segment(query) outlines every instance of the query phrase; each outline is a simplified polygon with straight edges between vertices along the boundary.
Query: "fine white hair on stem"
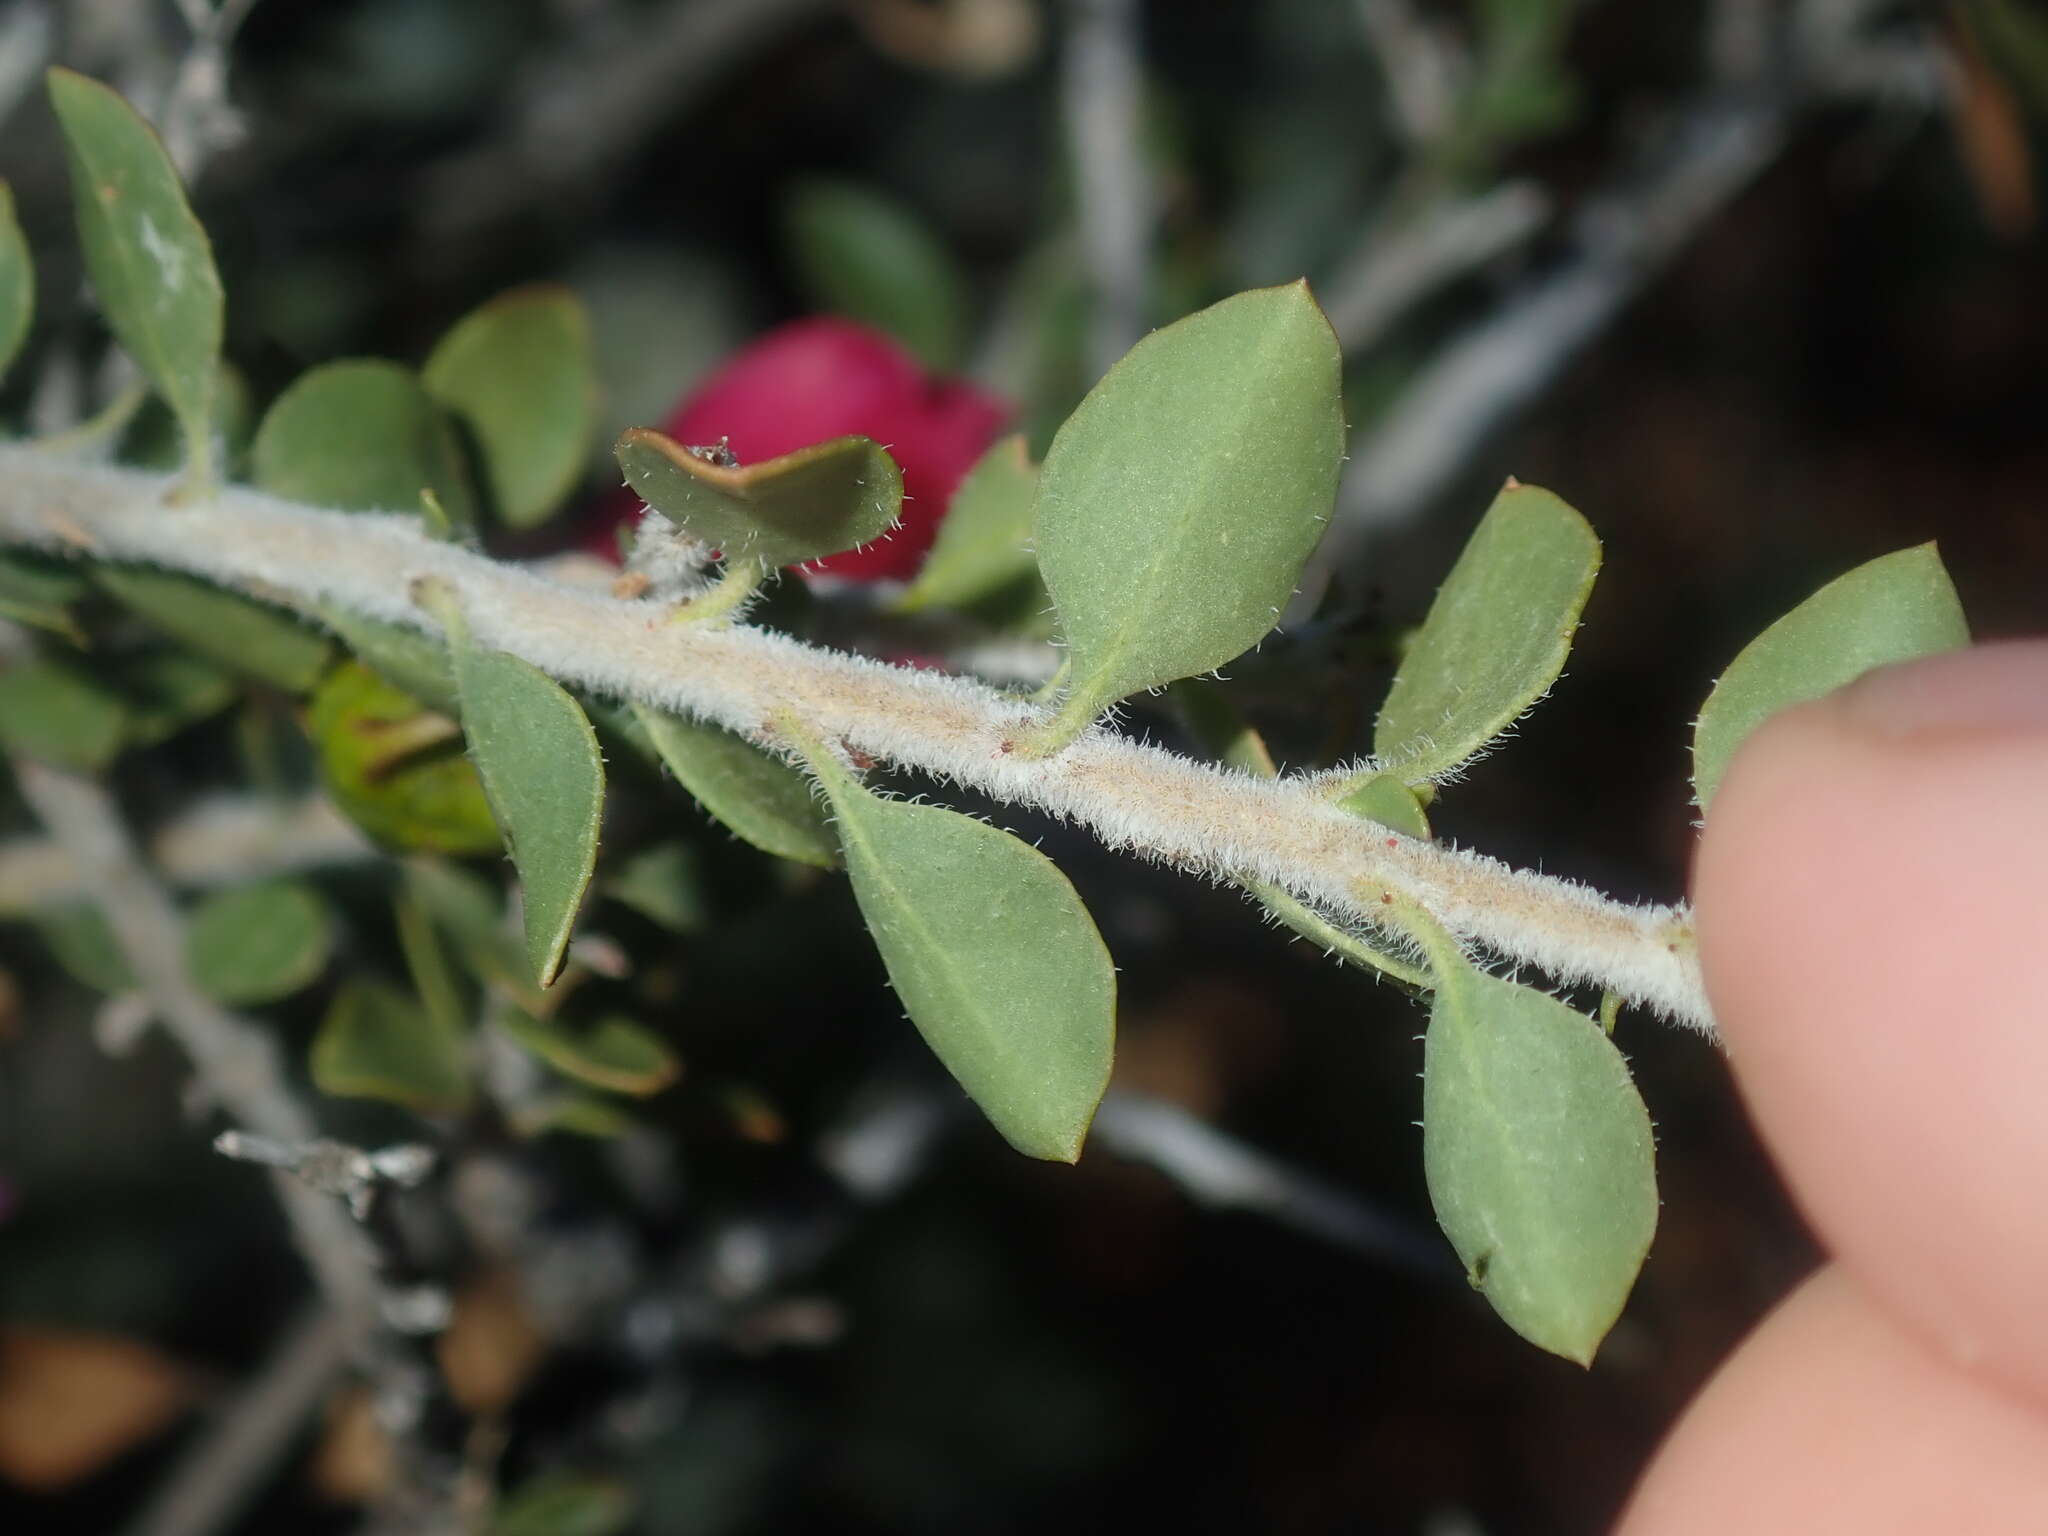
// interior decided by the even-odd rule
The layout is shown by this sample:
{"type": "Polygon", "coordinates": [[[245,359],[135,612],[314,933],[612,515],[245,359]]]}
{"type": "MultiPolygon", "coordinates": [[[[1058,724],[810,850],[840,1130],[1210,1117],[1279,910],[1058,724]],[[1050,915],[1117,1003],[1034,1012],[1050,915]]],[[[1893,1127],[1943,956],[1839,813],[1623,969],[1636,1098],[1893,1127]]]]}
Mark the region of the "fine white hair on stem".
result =
{"type": "Polygon", "coordinates": [[[428,575],[457,590],[477,641],[519,657],[573,687],[687,714],[772,743],[778,715],[869,755],[1088,827],[1104,844],[1218,879],[1264,879],[1317,903],[1341,919],[1371,922],[1387,893],[1416,902],[1459,938],[1568,982],[1588,982],[1704,1031],[1712,1028],[1685,909],[1622,904],[1579,885],[1396,833],[1328,805],[1310,779],[1261,779],[1129,740],[1099,726],[1061,752],[1038,760],[1006,747],[1044,712],[1021,698],[972,680],[879,663],[744,626],[669,625],[660,606],[571,588],[426,536],[411,517],[329,512],[234,488],[203,502],[174,502],[168,477],[67,462],[22,448],[0,448],[0,541],[183,570],[307,611],[324,603],[435,634],[408,592],[428,575]]]}

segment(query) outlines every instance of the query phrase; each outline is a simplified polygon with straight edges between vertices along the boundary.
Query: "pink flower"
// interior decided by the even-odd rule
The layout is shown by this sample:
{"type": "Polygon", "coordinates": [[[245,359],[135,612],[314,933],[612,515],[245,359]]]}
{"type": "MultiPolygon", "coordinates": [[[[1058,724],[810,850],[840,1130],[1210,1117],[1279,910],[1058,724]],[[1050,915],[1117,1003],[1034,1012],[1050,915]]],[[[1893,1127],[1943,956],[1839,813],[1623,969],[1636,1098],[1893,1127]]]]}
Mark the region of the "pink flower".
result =
{"type": "Polygon", "coordinates": [[[914,360],[885,335],[841,318],[815,317],[784,324],[742,349],[685,400],[662,429],[680,443],[695,446],[726,441],[741,463],[752,463],[845,435],[864,434],[888,448],[902,470],[905,493],[901,525],[885,539],[805,566],[855,580],[907,578],[915,573],[929,549],[957,484],[1001,429],[1008,411],[1003,402],[965,380],[927,378],[914,360]]]}

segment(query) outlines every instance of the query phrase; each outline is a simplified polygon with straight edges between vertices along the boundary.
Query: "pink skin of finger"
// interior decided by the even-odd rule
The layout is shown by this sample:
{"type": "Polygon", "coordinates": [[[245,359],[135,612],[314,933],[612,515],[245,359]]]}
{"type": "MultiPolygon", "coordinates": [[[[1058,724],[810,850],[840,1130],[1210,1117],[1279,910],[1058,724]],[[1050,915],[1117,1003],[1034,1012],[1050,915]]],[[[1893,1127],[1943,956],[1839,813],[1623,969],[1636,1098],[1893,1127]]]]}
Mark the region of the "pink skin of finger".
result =
{"type": "Polygon", "coordinates": [[[1835,1261],[1762,1324],[1688,1413],[1641,1488],[1622,1527],[1633,1536],[1746,1529],[1855,1532],[2048,1530],[2048,1108],[2048,711],[2048,641],[1993,645],[1889,669],[1771,723],[1740,753],[1709,814],[1694,876],[1703,967],[1743,1094],[1796,1197],[1835,1261]]]}

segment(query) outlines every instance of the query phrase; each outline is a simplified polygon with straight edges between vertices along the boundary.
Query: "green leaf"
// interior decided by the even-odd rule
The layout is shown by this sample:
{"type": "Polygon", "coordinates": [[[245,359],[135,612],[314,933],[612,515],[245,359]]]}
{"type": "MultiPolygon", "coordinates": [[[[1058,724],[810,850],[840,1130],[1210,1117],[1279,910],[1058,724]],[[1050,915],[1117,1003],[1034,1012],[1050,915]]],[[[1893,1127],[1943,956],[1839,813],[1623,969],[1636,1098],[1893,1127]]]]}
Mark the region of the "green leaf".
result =
{"type": "Polygon", "coordinates": [[[554,681],[522,659],[475,644],[455,598],[445,591],[427,600],[446,631],[461,704],[464,733],[494,815],[510,851],[521,884],[528,964],[538,984],[547,987],[559,972],[580,905],[594,872],[605,790],[602,758],[593,727],[576,701],[554,681]]]}
{"type": "Polygon", "coordinates": [[[1969,643],[1968,627],[1957,594],[1932,542],[1875,559],[1832,581],[1773,624],[1743,649],[1722,675],[1700,711],[1693,742],[1695,800],[1705,811],[1739,745],[1773,713],[1824,696],[1878,666],[1963,647],[1969,643]]]}
{"type": "Polygon", "coordinates": [[[614,451],[631,487],[656,511],[697,538],[722,550],[727,560],[754,559],[771,568],[799,564],[872,542],[895,526],[902,499],[901,473],[884,448],[867,438],[850,435],[747,466],[724,466],[650,429],[632,428],[620,437],[614,451]]]}
{"type": "Polygon", "coordinates": [[[490,1527],[490,1536],[618,1536],[632,1521],[635,1501],[622,1484],[573,1474],[550,1474],[528,1482],[504,1501],[490,1527]]]}
{"type": "MultiPolygon", "coordinates": [[[[108,431],[119,435],[118,459],[136,467],[168,472],[177,468],[185,455],[184,428],[168,404],[156,394],[148,394],[130,407],[119,397],[102,412],[108,431]]],[[[224,451],[223,473],[232,478],[241,472],[256,426],[254,401],[244,376],[232,365],[222,360],[216,367],[216,382],[210,417],[210,439],[224,451]]],[[[90,430],[84,423],[77,431],[90,430]]]]}
{"type": "Polygon", "coordinates": [[[1185,679],[1170,685],[1169,696],[1181,723],[1204,753],[1229,767],[1262,778],[1277,777],[1278,769],[1264,740],[1216,685],[1206,680],[1185,679]]]}
{"type": "Polygon", "coordinates": [[[179,573],[138,566],[98,566],[93,577],[106,591],[193,651],[224,666],[293,693],[307,693],[318,680],[330,656],[330,646],[324,638],[281,611],[236,593],[179,573]]]}
{"type": "Polygon", "coordinates": [[[452,720],[429,710],[361,664],[349,661],[333,669],[314,693],[307,713],[307,728],[317,750],[323,784],[336,805],[369,835],[388,848],[461,854],[497,853],[502,842],[475,768],[462,752],[460,732],[452,720]]]}
{"type": "Polygon", "coordinates": [[[913,612],[932,607],[962,609],[988,599],[1035,575],[1036,567],[1031,545],[1038,472],[1021,434],[999,440],[981,457],[956,489],[933,546],[917,576],[897,601],[898,612],[913,612]]]}
{"type": "Polygon", "coordinates": [[[900,999],[935,1054],[1010,1144],[1026,1156],[1075,1162],[1107,1082],[1114,1054],[1115,970],[1097,929],[1071,884],[1043,854],[1007,833],[949,809],[880,799],[860,785],[823,747],[806,754],[829,795],[856,899],[900,999]]]}
{"type": "Polygon", "coordinates": [[[1432,836],[1425,809],[1412,790],[1395,775],[1377,774],[1365,779],[1336,802],[1341,810],[1426,842],[1432,836]]]}
{"type": "Polygon", "coordinates": [[[0,618],[34,626],[81,643],[84,637],[67,609],[88,591],[90,585],[77,568],[65,562],[26,551],[0,551],[0,618]]]}
{"type": "Polygon", "coordinates": [[[491,507],[502,524],[525,529],[546,520],[578,486],[595,432],[596,390],[588,321],[580,300],[566,287],[542,284],[514,289],[484,304],[460,321],[436,346],[422,371],[427,390],[469,428],[477,443],[491,507]]]}
{"type": "Polygon", "coordinates": [[[65,139],[77,220],[87,268],[110,328],[182,424],[193,484],[210,486],[214,477],[212,418],[223,326],[223,296],[207,236],[189,206],[175,170],[153,130],[121,97],[102,83],[59,67],[48,71],[48,90],[65,139]]]}
{"type": "Polygon", "coordinates": [[[110,996],[135,989],[134,977],[116,937],[98,907],[80,904],[38,910],[29,919],[64,971],[85,986],[110,996]]]}
{"type": "Polygon", "coordinates": [[[2027,96],[2030,109],[2036,115],[2048,115],[2048,19],[2024,0],[1966,0],[1962,17],[1992,62],[2027,96]]]}
{"type": "Polygon", "coordinates": [[[1600,544],[1583,517],[1547,490],[1512,484],[1499,493],[1443,584],[1420,630],[1412,638],[1377,722],[1374,747],[1386,770],[1415,785],[1451,771],[1478,754],[1546,693],[1561,671],[1600,564],[1600,544]]]}
{"type": "Polygon", "coordinates": [[[11,189],[5,180],[0,180],[0,377],[6,373],[30,330],[34,308],[34,268],[26,239],[17,219],[11,189]]]}
{"type": "Polygon", "coordinates": [[[651,845],[629,857],[605,884],[604,893],[672,933],[686,934],[701,931],[710,919],[710,905],[695,849],[678,839],[651,845]]]}
{"type": "Polygon", "coordinates": [[[92,677],[66,663],[47,659],[34,659],[0,666],[0,749],[45,763],[81,772],[95,772],[110,764],[122,747],[127,728],[127,714],[120,700],[92,677]]]}
{"type": "Polygon", "coordinates": [[[513,1039],[563,1075],[593,1087],[635,1096],[654,1095],[675,1081],[683,1069],[680,1061],[660,1037],[630,1020],[608,1016],[586,1031],[577,1031],[557,1022],[514,1011],[500,1015],[498,1022],[513,1039]]]}
{"type": "Polygon", "coordinates": [[[107,670],[129,706],[126,746],[145,747],[156,745],[231,706],[241,691],[235,678],[214,664],[182,652],[168,650],[123,657],[107,670]]]}
{"type": "Polygon", "coordinates": [[[599,1139],[615,1139],[631,1131],[636,1123],[631,1115],[615,1102],[579,1092],[550,1095],[519,1105],[510,1112],[511,1129],[520,1137],[530,1139],[557,1132],[599,1139]]]}
{"type": "Polygon", "coordinates": [[[901,205],[860,185],[819,180],[799,184],[786,209],[786,228],[799,275],[818,308],[852,318],[893,336],[932,371],[949,372],[959,364],[967,327],[968,296],[965,281],[947,250],[923,222],[901,205]]]}
{"type": "Polygon", "coordinates": [[[323,604],[318,611],[321,619],[361,661],[399,689],[444,715],[457,716],[460,709],[454,675],[444,642],[404,626],[360,615],[335,604],[323,604]]]}
{"type": "Polygon", "coordinates": [[[325,903],[314,889],[298,881],[264,881],[226,890],[205,898],[192,913],[185,936],[186,963],[194,984],[215,1000],[231,1006],[252,1006],[277,1001],[311,984],[325,968],[332,948],[332,923],[325,903]]]}
{"type": "Polygon", "coordinates": [[[1598,1023],[1540,992],[1481,973],[1454,954],[1430,951],[1437,990],[1424,1050],[1424,1150],[1426,1177],[1436,1213],[1474,1284],[1514,1331],[1546,1350],[1587,1365],[1623,1307],[1654,1234],[1658,1210],[1651,1122],[1621,1055],[1598,1023]]]}
{"type": "Polygon", "coordinates": [[[442,1029],[412,997],[388,984],[352,978],[343,983],[320,1026],[311,1050],[310,1067],[313,1084],[328,1095],[386,1100],[427,1114],[453,1114],[467,1108],[471,1095],[466,1039],[442,1029]]]}
{"type": "Polygon", "coordinates": [[[838,866],[838,843],[806,778],[786,763],[726,730],[636,704],[632,712],[664,763],[707,812],[748,843],[770,854],[823,868],[838,866]]]}
{"type": "Polygon", "coordinates": [[[1229,298],[1144,339],[1100,381],[1056,435],[1041,472],[1036,515],[1036,550],[1071,659],[1072,688],[1042,750],[1056,750],[1119,698],[1220,667],[1259,642],[1277,620],[1332,508],[1344,444],[1337,340],[1303,282],[1229,298]]]}
{"type": "Polygon", "coordinates": [[[348,359],[319,366],[302,375],[275,400],[258,429],[252,452],[254,481],[260,488],[282,497],[329,508],[418,514],[423,490],[431,492],[459,528],[474,526],[475,514],[458,439],[448,418],[409,368],[381,359],[348,359]]]}
{"type": "Polygon", "coordinates": [[[535,984],[527,966],[523,946],[507,926],[498,888],[491,882],[459,867],[416,858],[405,866],[405,890],[453,942],[464,963],[476,975],[508,994],[522,1009],[542,1017],[553,1010],[562,995],[548,993],[535,984]]]}

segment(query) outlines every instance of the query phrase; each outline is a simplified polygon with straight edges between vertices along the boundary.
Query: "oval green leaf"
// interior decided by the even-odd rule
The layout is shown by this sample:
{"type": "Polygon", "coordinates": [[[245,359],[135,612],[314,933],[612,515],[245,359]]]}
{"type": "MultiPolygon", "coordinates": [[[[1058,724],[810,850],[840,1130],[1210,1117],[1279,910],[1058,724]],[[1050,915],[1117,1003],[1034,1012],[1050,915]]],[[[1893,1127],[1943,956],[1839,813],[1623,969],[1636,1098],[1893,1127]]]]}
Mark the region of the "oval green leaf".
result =
{"type": "Polygon", "coordinates": [[[426,389],[461,420],[475,437],[492,512],[506,526],[525,529],[545,521],[575,489],[583,472],[596,426],[596,387],[588,321],[580,300],[566,287],[542,284],[514,289],[486,303],[459,322],[436,346],[422,370],[426,389]]]}
{"type": "Polygon", "coordinates": [[[47,659],[32,659],[16,663],[0,663],[0,748],[56,767],[94,773],[110,764],[123,746],[129,719],[121,700],[84,672],[65,663],[47,659]]]}
{"type": "Polygon", "coordinates": [[[447,634],[469,750],[520,879],[528,966],[539,985],[546,988],[559,973],[575,920],[595,869],[605,789],[602,755],[592,725],[576,701],[554,681],[522,659],[475,644],[453,595],[444,593],[427,599],[447,634]]]}
{"type": "Polygon", "coordinates": [[[310,1074],[316,1087],[332,1096],[382,1099],[427,1114],[458,1113],[470,1103],[471,1090],[466,1039],[443,1028],[410,996],[387,984],[351,978],[341,986],[320,1026],[310,1052],[310,1074]]]}
{"type": "Polygon", "coordinates": [[[332,925],[326,904],[311,887],[297,881],[267,881],[222,891],[205,898],[192,913],[185,934],[186,963],[195,986],[219,1002],[236,1007],[268,1004],[309,986],[325,968],[331,951],[332,925]]]}
{"type": "Polygon", "coordinates": [[[777,568],[820,558],[875,541],[895,526],[902,500],[901,472],[882,446],[863,436],[844,437],[747,466],[725,466],[651,429],[633,428],[621,436],[614,450],[629,483],[648,505],[693,536],[720,549],[729,562],[746,557],[777,568]]]}
{"type": "Polygon", "coordinates": [[[956,489],[933,546],[916,577],[895,604],[899,612],[912,612],[934,607],[963,609],[998,595],[1035,575],[1036,565],[1031,546],[1038,473],[1022,434],[999,439],[974,465],[956,489]]]}
{"type": "Polygon", "coordinates": [[[1046,747],[1063,745],[1117,699],[1222,666],[1258,643],[1277,621],[1332,509],[1344,444],[1337,340],[1304,282],[1237,295],[1150,335],[1109,371],[1058,431],[1041,471],[1036,510],[1036,551],[1070,656],[1072,686],[1046,747]]]}
{"type": "Polygon", "coordinates": [[[548,1474],[524,1484],[506,1499],[489,1526],[490,1536],[618,1536],[633,1522],[634,1500],[622,1484],[574,1474],[548,1474]]]}
{"type": "Polygon", "coordinates": [[[318,616],[360,660],[392,684],[443,715],[457,716],[460,706],[452,668],[444,642],[416,630],[355,613],[337,604],[322,604],[318,616]]]}
{"type": "Polygon", "coordinates": [[[695,847],[678,840],[656,843],[628,857],[605,883],[604,894],[673,934],[701,933],[710,921],[713,906],[695,847]]]}
{"type": "Polygon", "coordinates": [[[1421,840],[1431,840],[1432,834],[1425,809],[1412,790],[1395,775],[1376,773],[1349,789],[1336,803],[1343,811],[1421,840]]]}
{"type": "Polygon", "coordinates": [[[80,984],[109,996],[135,989],[135,979],[115,934],[98,907],[82,903],[38,910],[29,916],[32,924],[63,970],[80,984]]]}
{"type": "Polygon", "coordinates": [[[0,618],[38,628],[83,646],[87,638],[69,611],[69,605],[88,589],[88,582],[63,563],[22,551],[0,551],[0,618]]]}
{"type": "Polygon", "coordinates": [[[827,869],[838,867],[838,842],[806,777],[786,763],[726,730],[636,704],[632,713],[663,762],[707,812],[748,844],[779,857],[827,869]]]}
{"type": "Polygon", "coordinates": [[[102,566],[95,569],[95,578],[106,591],[193,651],[228,668],[293,693],[310,692],[327,664],[331,649],[326,639],[276,608],[183,574],[145,567],[102,566]]]}
{"type": "Polygon", "coordinates": [[[419,514],[423,490],[431,492],[459,528],[474,525],[474,508],[457,437],[448,418],[409,369],[382,359],[347,359],[319,366],[298,377],[272,404],[256,434],[252,452],[254,482],[261,488],[282,497],[328,508],[419,514]]]}
{"type": "Polygon", "coordinates": [[[1027,1156],[1074,1163],[1107,1083],[1114,1051],[1115,971],[1101,937],[1073,887],[1045,855],[1004,831],[948,809],[883,800],[865,789],[823,748],[806,753],[830,799],[855,896],[898,996],[935,1054],[1009,1143],[1027,1156]]]}
{"type": "Polygon", "coordinates": [[[339,809],[378,842],[391,849],[479,856],[500,851],[501,839],[475,767],[463,753],[459,728],[359,663],[350,661],[334,668],[311,697],[306,725],[317,752],[323,784],[339,809]]]}
{"type": "Polygon", "coordinates": [[[406,896],[451,940],[464,965],[477,976],[507,994],[522,1010],[544,1017],[559,1003],[563,994],[545,992],[535,985],[527,968],[522,944],[508,928],[499,890],[492,882],[457,866],[417,858],[407,863],[404,878],[406,896]]]}
{"type": "Polygon", "coordinates": [[[211,426],[223,327],[223,296],[207,235],[190,209],[176,171],[153,130],[118,94],[100,82],[60,67],[48,71],[48,89],[65,140],[77,221],[88,272],[111,330],[180,420],[194,484],[211,484],[214,472],[211,426]]]}
{"type": "Polygon", "coordinates": [[[1933,543],[1872,559],[1831,582],[1774,623],[1742,650],[1717,682],[1700,712],[1693,741],[1695,801],[1705,811],[1739,745],[1775,712],[1822,697],[1878,666],[1963,647],[1969,643],[1968,625],[1955,589],[1933,543]]]}
{"type": "Polygon", "coordinates": [[[786,229],[800,277],[818,307],[873,326],[898,340],[929,369],[945,373],[958,365],[967,328],[968,297],[964,278],[946,249],[927,226],[905,207],[864,187],[836,180],[801,183],[786,206],[786,229]]]}
{"type": "Polygon", "coordinates": [[[681,1076],[682,1064],[662,1038],[630,1020],[609,1016],[587,1030],[576,1030],[556,1021],[539,1019],[523,1012],[509,1011],[500,1015],[497,1021],[513,1039],[561,1074],[590,1086],[633,1096],[647,1096],[661,1091],[681,1076]]]}
{"type": "Polygon", "coordinates": [[[1374,746],[1384,768],[1411,785],[1453,771],[1485,749],[1546,693],[1560,673],[1600,565],[1601,544],[1580,514],[1547,490],[1512,483],[1498,494],[1444,582],[1420,630],[1412,637],[1377,722],[1374,746]]]}
{"type": "Polygon", "coordinates": [[[126,746],[153,747],[229,707],[241,693],[235,677],[206,660],[173,649],[124,657],[108,665],[107,672],[117,684],[129,708],[126,746]]]}
{"type": "Polygon", "coordinates": [[[1536,1345],[1585,1366],[1618,1316],[1654,1236],[1658,1211],[1651,1122],[1619,1051],[1597,1023],[1543,993],[1480,972],[1454,955],[1431,953],[1437,989],[1426,1040],[1424,1082],[1424,1153],[1427,1182],[1436,1213],[1474,1284],[1511,1328],[1536,1345]]]}
{"type": "Polygon", "coordinates": [[[30,250],[17,218],[11,189],[6,181],[0,179],[0,377],[4,375],[25,340],[34,316],[34,271],[30,250]]]}

